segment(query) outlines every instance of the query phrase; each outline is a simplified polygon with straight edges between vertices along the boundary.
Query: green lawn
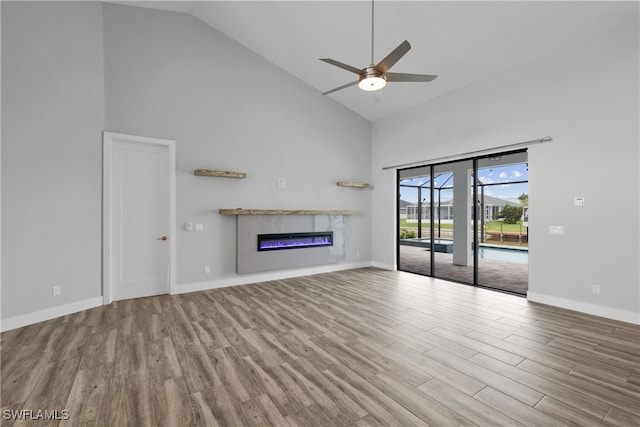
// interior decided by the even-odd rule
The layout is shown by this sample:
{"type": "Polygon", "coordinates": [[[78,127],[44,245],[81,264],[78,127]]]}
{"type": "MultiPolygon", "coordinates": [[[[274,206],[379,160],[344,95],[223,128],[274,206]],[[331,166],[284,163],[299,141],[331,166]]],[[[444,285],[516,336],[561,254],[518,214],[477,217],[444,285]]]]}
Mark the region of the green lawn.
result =
{"type": "Polygon", "coordinates": [[[527,233],[527,227],[521,225],[522,221],[518,221],[518,223],[514,224],[506,224],[500,221],[492,221],[486,223],[486,229],[489,231],[500,231],[502,224],[502,231],[507,232],[518,232],[527,233]]]}

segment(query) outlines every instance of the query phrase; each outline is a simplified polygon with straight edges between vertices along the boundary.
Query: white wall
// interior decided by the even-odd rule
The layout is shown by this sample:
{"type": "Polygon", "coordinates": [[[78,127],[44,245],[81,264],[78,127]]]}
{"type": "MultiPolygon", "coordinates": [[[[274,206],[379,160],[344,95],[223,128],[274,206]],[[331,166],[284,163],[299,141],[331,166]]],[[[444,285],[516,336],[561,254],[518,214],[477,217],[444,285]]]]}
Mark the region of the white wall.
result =
{"type": "Polygon", "coordinates": [[[370,261],[370,212],[371,191],[337,187],[337,180],[369,181],[370,175],[370,123],[203,23],[188,15],[110,4],[105,4],[105,62],[106,113],[105,128],[111,131],[173,139],[177,141],[178,172],[177,177],[178,260],[177,281],[179,285],[207,282],[229,283],[226,279],[236,279],[235,250],[235,218],[218,215],[219,208],[298,209],[357,209],[362,213],[348,219],[347,263],[370,261]],[[195,168],[203,168],[247,172],[247,178],[240,180],[193,176],[195,168]],[[205,232],[185,232],[181,226],[187,221],[204,224],[205,232]],[[276,180],[281,177],[287,179],[287,189],[278,190],[276,180]],[[211,274],[205,275],[202,268],[210,265],[211,274]]]}
{"type": "Polygon", "coordinates": [[[372,175],[375,188],[373,206],[374,218],[373,259],[377,265],[393,267],[395,263],[394,230],[394,207],[387,203],[395,198],[395,170],[381,170],[385,166],[451,155],[529,140],[550,135],[553,142],[531,146],[529,150],[530,254],[530,270],[529,299],[632,322],[640,323],[639,218],[639,68],[638,21],[613,32],[461,89],[430,102],[373,123],[372,175]],[[567,234],[560,236],[547,234],[549,225],[563,225],[567,234]],[[576,209],[573,205],[575,196],[586,197],[586,207],[576,209]],[[601,285],[601,295],[592,295],[592,284],[601,285]]]}
{"type": "Polygon", "coordinates": [[[177,140],[177,228],[187,221],[205,224],[205,232],[177,232],[177,279],[181,291],[261,279],[259,275],[243,276],[235,274],[235,218],[218,215],[218,208],[358,209],[361,213],[348,219],[347,255],[343,266],[371,262],[370,217],[371,191],[337,187],[337,180],[370,181],[370,123],[189,15],[94,2],[2,2],[2,17],[2,314],[4,330],[101,304],[102,130],[177,140]],[[247,179],[240,180],[193,176],[195,167],[247,172],[247,179]],[[287,178],[288,188],[279,191],[276,184],[278,177],[287,178]],[[62,296],[52,297],[51,286],[62,285],[62,296]],[[211,274],[205,276],[203,266],[211,267],[211,274]]]}
{"type": "Polygon", "coordinates": [[[18,3],[2,1],[2,302],[2,319],[94,299],[101,294],[101,193],[102,125],[104,114],[102,17],[102,5],[96,2],[76,3],[22,2],[18,3]],[[55,284],[62,287],[62,295],[52,297],[52,288],[55,284]]]}

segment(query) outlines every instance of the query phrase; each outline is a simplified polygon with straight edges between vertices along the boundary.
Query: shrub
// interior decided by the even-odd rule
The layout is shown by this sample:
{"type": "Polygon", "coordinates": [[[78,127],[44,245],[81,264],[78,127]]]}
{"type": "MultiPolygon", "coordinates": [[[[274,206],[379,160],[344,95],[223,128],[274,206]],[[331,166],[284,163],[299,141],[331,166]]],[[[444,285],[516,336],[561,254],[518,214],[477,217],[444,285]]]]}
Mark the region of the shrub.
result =
{"type": "Polygon", "coordinates": [[[504,219],[504,223],[509,224],[515,224],[521,219],[522,215],[522,206],[517,206],[505,205],[502,210],[497,217],[504,219]]]}
{"type": "Polygon", "coordinates": [[[416,238],[416,233],[415,231],[406,229],[407,228],[402,228],[400,231],[400,239],[403,239],[416,238]]]}

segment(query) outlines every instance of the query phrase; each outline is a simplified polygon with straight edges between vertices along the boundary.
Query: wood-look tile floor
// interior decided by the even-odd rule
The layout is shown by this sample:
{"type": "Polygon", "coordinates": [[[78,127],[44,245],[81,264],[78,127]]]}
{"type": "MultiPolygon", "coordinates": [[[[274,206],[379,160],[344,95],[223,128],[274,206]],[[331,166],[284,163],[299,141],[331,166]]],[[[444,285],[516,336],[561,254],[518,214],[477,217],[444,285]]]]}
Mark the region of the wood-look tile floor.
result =
{"type": "MultiPolygon", "coordinates": [[[[528,264],[488,259],[480,259],[478,266],[478,282],[482,285],[496,289],[526,295],[528,290],[528,264]]],[[[430,276],[432,275],[430,257],[430,252],[423,248],[403,245],[399,245],[398,269],[403,271],[430,276]]],[[[462,283],[472,284],[474,280],[474,266],[462,266],[453,264],[453,254],[435,252],[435,277],[447,280],[451,280],[462,283]]]]}
{"type": "Polygon", "coordinates": [[[168,295],[118,302],[1,334],[1,425],[156,426],[233,426],[256,425],[300,426],[349,426],[478,425],[483,426],[640,425],[640,327],[527,302],[523,298],[405,273],[367,268],[172,296],[168,295]],[[4,419],[7,410],[67,410],[68,420],[23,422],[4,419]]]}

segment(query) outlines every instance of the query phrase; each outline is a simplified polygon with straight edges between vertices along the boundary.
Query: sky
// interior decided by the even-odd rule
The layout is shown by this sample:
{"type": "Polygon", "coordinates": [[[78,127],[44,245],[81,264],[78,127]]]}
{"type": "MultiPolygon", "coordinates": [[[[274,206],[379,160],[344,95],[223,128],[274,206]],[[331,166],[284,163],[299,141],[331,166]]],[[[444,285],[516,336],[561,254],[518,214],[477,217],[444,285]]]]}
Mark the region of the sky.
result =
{"type": "MultiPolygon", "coordinates": [[[[490,196],[495,197],[517,203],[519,203],[518,197],[522,194],[528,194],[528,183],[517,184],[513,184],[513,182],[528,180],[528,165],[523,163],[511,165],[479,169],[478,176],[481,183],[486,184],[484,194],[490,196]],[[498,185],[488,185],[490,184],[500,184],[498,185]]],[[[449,187],[453,185],[453,178],[449,172],[435,177],[435,188],[444,187],[449,187]]],[[[402,200],[417,203],[417,189],[411,188],[401,187],[400,192],[402,200]]],[[[401,184],[418,185],[421,183],[429,183],[429,176],[403,180],[401,184]]],[[[443,200],[453,198],[453,190],[442,190],[441,197],[443,200]]],[[[424,187],[422,195],[423,199],[429,197],[429,184],[424,187]]]]}

